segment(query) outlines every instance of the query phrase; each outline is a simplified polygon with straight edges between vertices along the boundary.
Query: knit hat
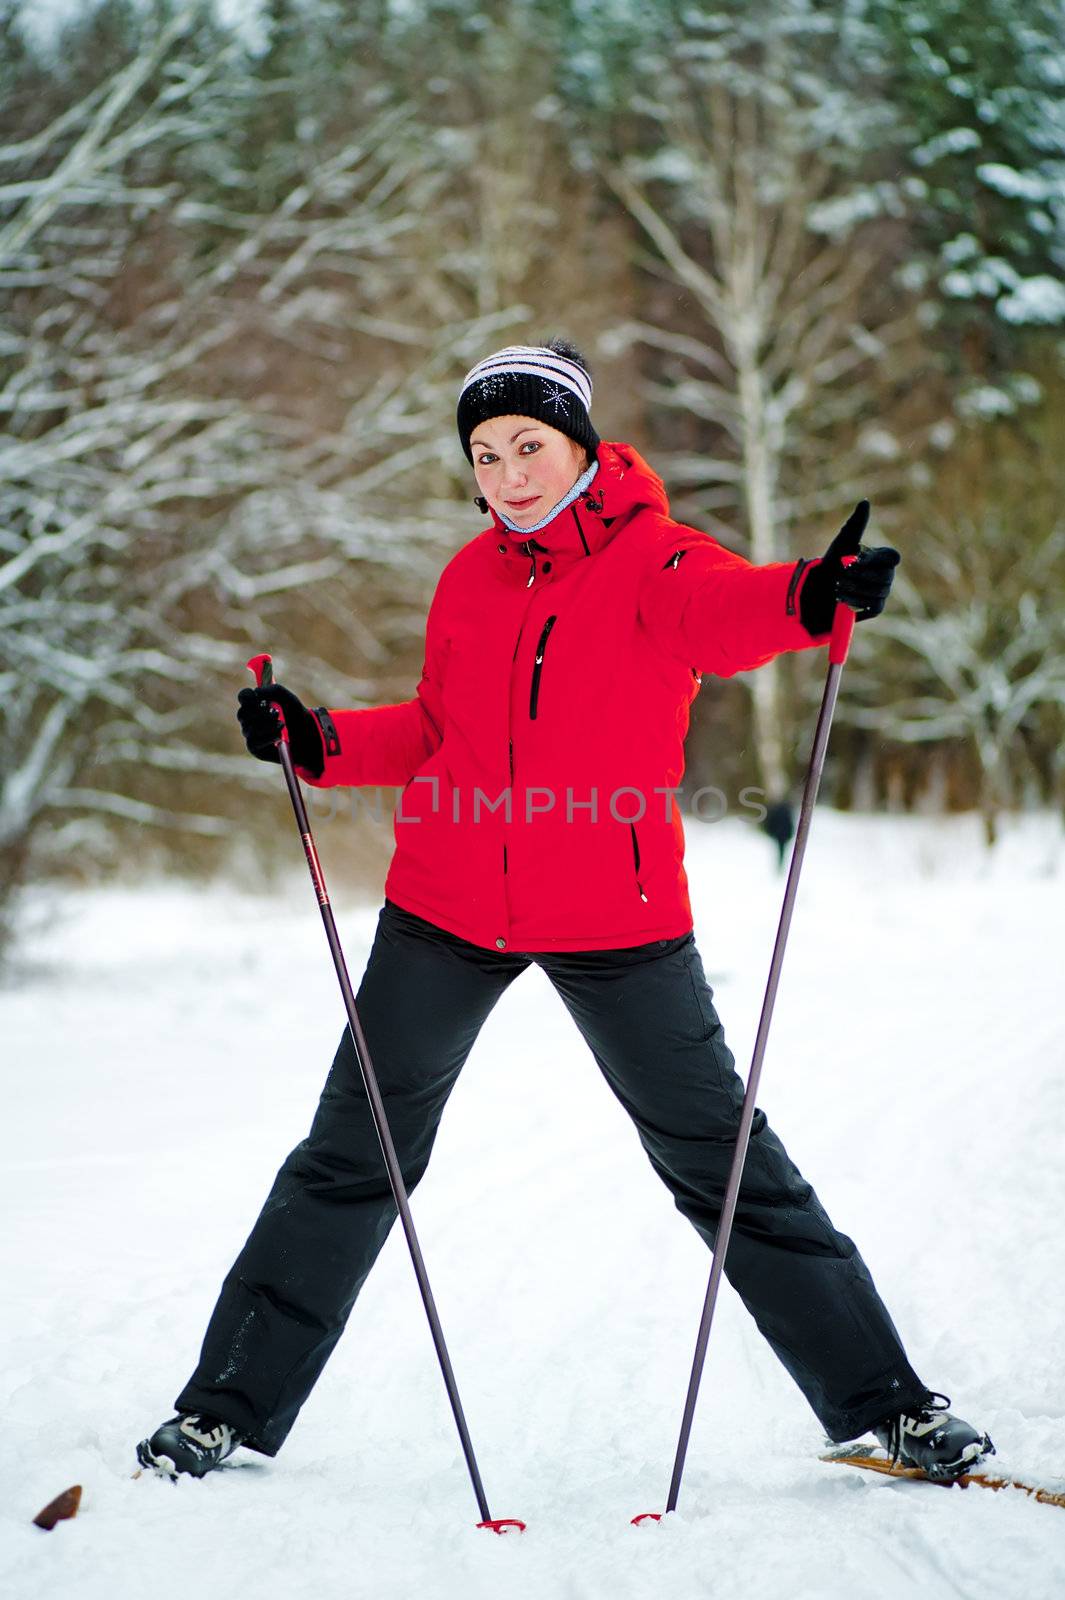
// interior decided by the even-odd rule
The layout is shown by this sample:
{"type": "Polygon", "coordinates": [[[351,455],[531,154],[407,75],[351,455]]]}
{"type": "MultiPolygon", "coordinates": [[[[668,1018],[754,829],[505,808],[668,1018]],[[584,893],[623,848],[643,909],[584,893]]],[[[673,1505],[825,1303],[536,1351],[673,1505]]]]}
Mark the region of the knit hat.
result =
{"type": "Polygon", "coordinates": [[[469,371],[464,378],[457,409],[457,425],[464,452],[472,465],[471,434],[480,423],[494,417],[512,414],[536,418],[572,438],[594,456],[600,442],[589,416],[592,394],[592,380],[583,356],[572,344],[556,338],[543,346],[509,346],[492,354],[469,371]]]}

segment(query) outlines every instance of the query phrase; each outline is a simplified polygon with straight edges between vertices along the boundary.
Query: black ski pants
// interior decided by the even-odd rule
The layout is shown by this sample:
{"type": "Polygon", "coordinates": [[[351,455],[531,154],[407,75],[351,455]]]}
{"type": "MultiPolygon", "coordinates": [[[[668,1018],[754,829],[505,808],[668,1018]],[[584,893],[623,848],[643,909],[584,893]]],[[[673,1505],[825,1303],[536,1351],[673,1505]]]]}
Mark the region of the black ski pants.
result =
{"type": "MultiPolygon", "coordinates": [[[[541,967],[567,1007],[615,1095],[632,1117],[647,1155],[681,1211],[713,1249],[743,1095],[692,934],[630,948],[574,953],[498,953],[474,945],[385,901],[357,1003],[406,1183],[412,1189],[425,1171],[445,1103],[483,1023],[506,988],[532,961],[541,967]]],[[[205,1337],[198,1368],[176,1401],[178,1410],[201,1410],[236,1427],[249,1446],[271,1456],[280,1448],[332,1350],[397,1214],[349,1033],[345,1030],[308,1136],[285,1160],[254,1228],[224,1283],[205,1337]]],[[[887,1415],[915,1408],[926,1389],[908,1363],[895,1328],[852,1241],[838,1231],[759,1110],[753,1130],[726,1267],[727,1277],[834,1441],[856,1437],[887,1415]]]]}

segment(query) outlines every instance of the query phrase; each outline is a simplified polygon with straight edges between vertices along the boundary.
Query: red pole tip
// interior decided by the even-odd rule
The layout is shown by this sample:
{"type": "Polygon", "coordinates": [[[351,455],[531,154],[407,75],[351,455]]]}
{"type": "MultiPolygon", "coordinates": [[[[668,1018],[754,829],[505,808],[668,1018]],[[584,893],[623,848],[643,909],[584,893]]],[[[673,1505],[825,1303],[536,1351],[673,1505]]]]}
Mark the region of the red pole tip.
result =
{"type": "MultiPolygon", "coordinates": [[[[829,644],[829,660],[831,664],[841,664],[846,661],[852,639],[856,619],[855,613],[848,604],[841,602],[836,605],[829,644]]],[[[842,557],[842,564],[846,567],[852,566],[858,559],[856,553],[842,557]]]]}
{"type": "Polygon", "coordinates": [[[652,1522],[657,1523],[662,1520],[662,1514],[656,1513],[646,1513],[638,1515],[631,1520],[631,1525],[638,1526],[646,1522],[652,1522]]]}
{"type": "Polygon", "coordinates": [[[522,1520],[506,1518],[502,1519],[490,1519],[478,1523],[477,1528],[491,1531],[499,1535],[503,1535],[513,1530],[523,1533],[526,1529],[526,1525],[522,1520]]]}

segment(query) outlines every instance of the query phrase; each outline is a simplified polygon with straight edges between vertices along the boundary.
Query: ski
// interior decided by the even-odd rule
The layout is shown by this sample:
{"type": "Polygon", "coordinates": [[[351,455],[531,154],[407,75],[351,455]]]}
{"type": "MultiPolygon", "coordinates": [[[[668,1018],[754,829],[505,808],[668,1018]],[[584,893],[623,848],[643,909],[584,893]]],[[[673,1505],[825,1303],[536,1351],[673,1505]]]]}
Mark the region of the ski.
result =
{"type": "Polygon", "coordinates": [[[1031,1483],[1002,1472],[979,1470],[963,1473],[953,1478],[934,1478],[922,1469],[891,1460],[887,1453],[865,1444],[849,1444],[833,1448],[820,1456],[822,1461],[875,1472],[892,1477],[931,1483],[944,1487],[958,1486],[964,1488],[973,1485],[994,1490],[1015,1489],[1042,1503],[1065,1507],[1065,1486],[1058,1488],[1031,1483]]]}

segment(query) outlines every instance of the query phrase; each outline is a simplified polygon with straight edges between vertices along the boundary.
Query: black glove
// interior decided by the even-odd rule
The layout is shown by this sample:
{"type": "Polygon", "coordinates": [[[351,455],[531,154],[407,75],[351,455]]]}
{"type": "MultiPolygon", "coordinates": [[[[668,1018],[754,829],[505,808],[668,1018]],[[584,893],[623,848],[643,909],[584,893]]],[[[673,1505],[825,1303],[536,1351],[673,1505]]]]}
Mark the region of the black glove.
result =
{"type": "Polygon", "coordinates": [[[281,734],[281,712],[288,735],[293,763],[320,778],[324,769],[324,747],[320,726],[314,714],[306,708],[295,694],[277,683],[266,687],[244,688],[239,692],[237,717],[248,749],[258,759],[280,763],[277,742],[281,734]]]}
{"type": "Polygon", "coordinates": [[[900,552],[890,547],[861,548],[860,542],[869,518],[869,502],[862,500],[829,546],[824,558],[807,574],[799,595],[799,613],[802,624],[811,635],[822,635],[831,631],[837,600],[846,603],[856,611],[858,621],[874,617],[883,611],[893,580],[895,568],[901,560],[900,552]],[[857,557],[846,567],[842,559],[850,554],[857,557]]]}

